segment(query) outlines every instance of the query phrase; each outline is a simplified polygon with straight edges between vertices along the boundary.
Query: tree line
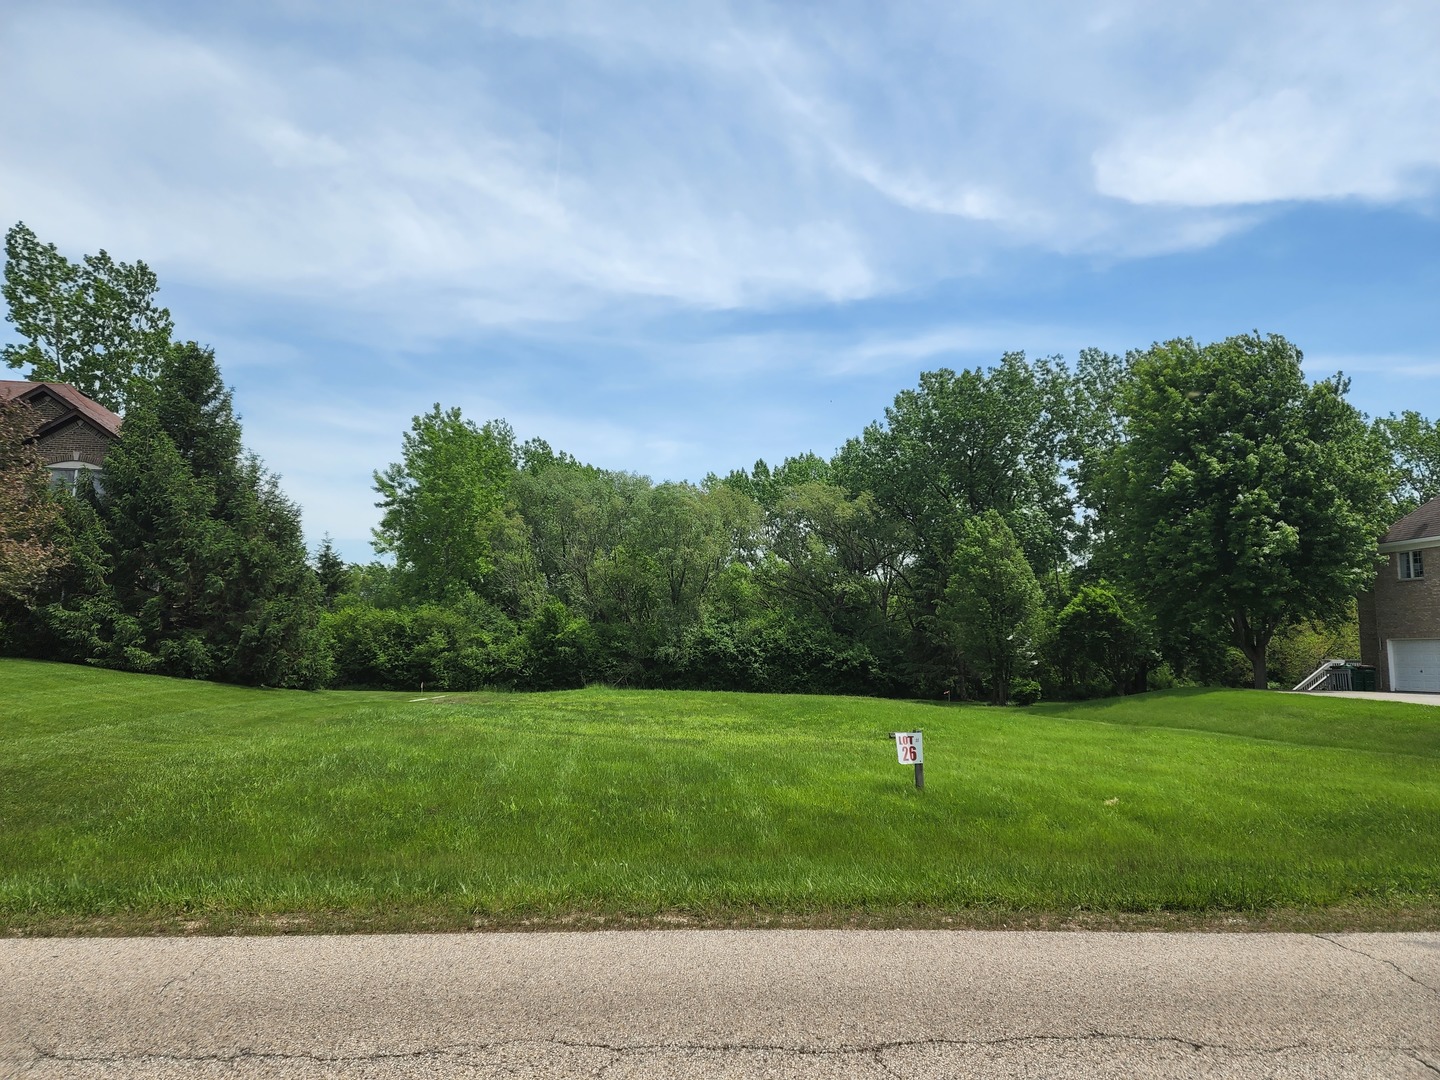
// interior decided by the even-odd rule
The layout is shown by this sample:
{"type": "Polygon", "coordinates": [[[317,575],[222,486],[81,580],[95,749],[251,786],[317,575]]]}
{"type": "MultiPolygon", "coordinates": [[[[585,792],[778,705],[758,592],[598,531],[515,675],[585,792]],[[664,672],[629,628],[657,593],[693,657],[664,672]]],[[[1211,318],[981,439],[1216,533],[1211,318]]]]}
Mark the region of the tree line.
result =
{"type": "Polygon", "coordinates": [[[1298,348],[1279,335],[1243,334],[1207,345],[1180,338],[1121,356],[1085,349],[1073,364],[1011,352],[986,369],[929,371],[829,458],[807,453],[686,484],[589,465],[537,438],[521,442],[503,419],[479,423],[437,403],[403,434],[400,459],[375,473],[377,561],[347,565],[326,540],[312,556],[302,542],[299,511],[243,441],[212,351],[176,340],[151,272],[98,254],[75,266],[20,224],[8,233],[4,294],[21,343],[4,348],[5,360],[36,378],[70,382],[126,416],[99,489],[57,498],[0,409],[1,608],[5,651],[141,671],[280,686],[565,688],[596,682],[630,686],[987,698],[995,703],[1127,692],[1182,682],[1266,683],[1297,679],[1324,656],[1355,652],[1354,597],[1375,572],[1375,538],[1398,515],[1440,492],[1440,431],[1414,411],[1370,421],[1349,404],[1344,376],[1307,381],[1298,348]]]}

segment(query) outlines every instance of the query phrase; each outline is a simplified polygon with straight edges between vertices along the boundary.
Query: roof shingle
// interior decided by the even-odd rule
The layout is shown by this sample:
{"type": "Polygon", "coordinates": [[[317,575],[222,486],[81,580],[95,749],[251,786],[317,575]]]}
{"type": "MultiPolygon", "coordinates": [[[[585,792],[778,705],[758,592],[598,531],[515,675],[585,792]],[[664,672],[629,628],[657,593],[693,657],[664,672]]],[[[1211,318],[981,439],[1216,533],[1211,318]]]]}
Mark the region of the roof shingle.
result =
{"type": "Polygon", "coordinates": [[[50,393],[91,423],[114,438],[119,437],[122,418],[69,385],[60,383],[10,380],[0,380],[0,401],[26,397],[41,388],[50,393]]]}
{"type": "Polygon", "coordinates": [[[1381,543],[1393,543],[1435,538],[1440,538],[1440,498],[1435,498],[1424,504],[1392,525],[1381,539],[1381,543]]]}

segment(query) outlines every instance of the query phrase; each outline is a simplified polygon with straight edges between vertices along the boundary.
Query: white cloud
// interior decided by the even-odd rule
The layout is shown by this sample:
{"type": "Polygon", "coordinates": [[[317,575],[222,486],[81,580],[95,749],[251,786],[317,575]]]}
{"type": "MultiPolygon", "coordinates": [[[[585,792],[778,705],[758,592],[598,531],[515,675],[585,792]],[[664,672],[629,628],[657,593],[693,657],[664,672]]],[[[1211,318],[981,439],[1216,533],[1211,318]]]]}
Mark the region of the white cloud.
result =
{"type": "Polygon", "coordinates": [[[1306,355],[1303,366],[1312,377],[1327,377],[1337,372],[1349,374],[1361,372],[1387,377],[1400,377],[1426,379],[1440,378],[1440,356],[1406,353],[1321,353],[1306,355]]]}
{"type": "Polygon", "coordinates": [[[363,306],[412,310],[418,294],[441,282],[454,305],[424,313],[449,322],[510,322],[573,316],[612,296],[656,297],[701,306],[734,306],[790,297],[849,298],[873,290],[873,272],[850,225],[827,214],[797,215],[735,180],[737,171],[754,171],[747,153],[774,147],[736,148],[728,161],[684,159],[705,149],[703,134],[684,135],[691,118],[665,106],[606,116],[618,100],[565,103],[563,85],[548,103],[511,102],[470,71],[392,60],[378,71],[347,69],[245,46],[215,47],[116,16],[45,10],[12,24],[3,88],[13,101],[22,86],[32,108],[6,111],[0,136],[13,150],[0,166],[3,207],[64,244],[143,252],[149,261],[190,282],[339,300],[363,296],[363,306]],[[73,81],[45,78],[61,65],[76,73],[73,81]],[[670,137],[686,145],[662,150],[670,137]]]}
{"type": "Polygon", "coordinates": [[[441,337],[493,326],[589,318],[619,301],[730,309],[847,301],[986,270],[994,254],[1017,245],[1126,258],[1210,245],[1255,220],[1226,208],[1308,198],[1411,199],[1434,192],[1440,161],[1434,52],[1440,15],[1420,2],[1362,9],[1349,3],[1217,4],[1195,12],[1128,2],[955,8],[943,4],[834,13],[707,1],[683,5],[575,3],[361,7],[365,39],[319,4],[260,9],[250,30],[50,4],[20,7],[5,27],[0,93],[27,106],[0,112],[0,210],[70,249],[144,255],[166,280],[309,303],[366,336],[441,337]]]}
{"type": "Polygon", "coordinates": [[[1382,202],[1405,201],[1433,192],[1440,169],[1440,82],[1435,57],[1440,41],[1440,9],[1429,3],[1288,6],[1238,38],[1231,53],[1198,83],[1193,95],[1173,107],[1140,114],[1094,152],[1097,190],[1134,203],[1202,207],[1351,197],[1382,202]]]}
{"type": "MultiPolygon", "coordinates": [[[[673,477],[832,445],[875,416],[916,368],[991,363],[1006,349],[1071,352],[1087,331],[902,304],[872,323],[859,299],[958,295],[953,282],[1015,273],[1030,251],[1083,254],[1102,264],[1209,247],[1264,220],[1275,203],[1352,197],[1434,214],[1440,174],[1440,11],[1428,0],[1360,5],[1348,0],[1156,4],[1147,0],[828,6],[720,0],[507,2],[258,0],[246,6],[179,4],[177,0],[12,0],[1,22],[0,218],[25,221],[72,256],[101,248],[155,267],[183,334],[213,342],[237,390],[248,437],[305,506],[311,527],[363,538],[374,519],[368,473],[396,456],[409,417],[438,398],[478,418],[497,415],[599,464],[673,477]],[[527,356],[566,356],[571,378],[606,384],[547,395],[527,356]],[[868,396],[841,403],[842,383],[868,396]]],[[[1434,359],[1394,355],[1329,365],[1432,378],[1434,359]]]]}

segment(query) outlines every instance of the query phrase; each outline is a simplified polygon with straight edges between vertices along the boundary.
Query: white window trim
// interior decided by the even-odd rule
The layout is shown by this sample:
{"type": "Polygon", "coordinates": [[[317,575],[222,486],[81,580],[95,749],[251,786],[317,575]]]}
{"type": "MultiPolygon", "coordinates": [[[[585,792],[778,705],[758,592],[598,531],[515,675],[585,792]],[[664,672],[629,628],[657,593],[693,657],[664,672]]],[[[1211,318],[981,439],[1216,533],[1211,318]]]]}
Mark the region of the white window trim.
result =
{"type": "Polygon", "coordinates": [[[1422,549],[1408,549],[1396,553],[1397,576],[1400,581],[1408,581],[1423,580],[1425,576],[1423,555],[1421,559],[1420,573],[1412,573],[1413,569],[1412,557],[1421,554],[1422,549]]]}
{"type": "Polygon", "coordinates": [[[84,472],[89,474],[91,482],[98,492],[102,489],[103,468],[89,463],[77,460],[50,462],[46,467],[51,473],[50,484],[56,488],[61,488],[72,493],[77,489],[79,473],[84,472]]]}

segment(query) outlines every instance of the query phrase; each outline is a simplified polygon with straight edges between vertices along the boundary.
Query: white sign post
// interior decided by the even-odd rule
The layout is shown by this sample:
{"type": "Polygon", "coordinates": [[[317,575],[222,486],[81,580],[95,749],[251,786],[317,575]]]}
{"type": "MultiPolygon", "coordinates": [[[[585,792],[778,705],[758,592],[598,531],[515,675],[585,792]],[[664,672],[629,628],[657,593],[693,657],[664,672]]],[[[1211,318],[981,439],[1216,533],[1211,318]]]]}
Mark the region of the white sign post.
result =
{"type": "Polygon", "coordinates": [[[915,769],[915,787],[922,790],[924,785],[923,762],[923,731],[918,730],[913,732],[892,732],[892,737],[896,740],[897,757],[900,764],[913,764],[915,769]]]}

